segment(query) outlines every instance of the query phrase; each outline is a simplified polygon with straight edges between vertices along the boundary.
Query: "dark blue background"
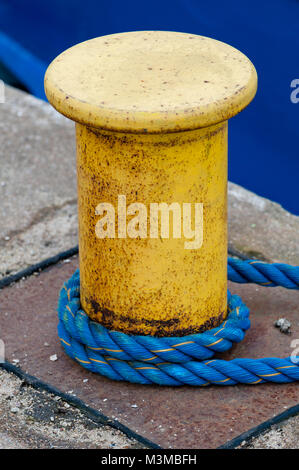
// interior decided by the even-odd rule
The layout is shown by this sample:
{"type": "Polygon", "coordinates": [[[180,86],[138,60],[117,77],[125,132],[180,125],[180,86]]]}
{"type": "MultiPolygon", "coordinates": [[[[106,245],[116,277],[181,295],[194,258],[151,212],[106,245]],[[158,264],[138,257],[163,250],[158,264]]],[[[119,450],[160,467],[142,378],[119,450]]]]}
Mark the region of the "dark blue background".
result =
{"type": "Polygon", "coordinates": [[[143,1],[51,0],[0,0],[0,59],[31,92],[42,98],[42,77],[47,64],[59,53],[71,45],[90,38],[110,33],[134,30],[169,30],[187,32],[204,35],[226,42],[239,49],[253,61],[259,75],[259,88],[256,98],[248,108],[229,122],[229,179],[259,194],[281,203],[285,208],[299,215],[298,180],[299,169],[298,148],[298,130],[299,104],[293,104],[290,99],[291,89],[290,84],[293,79],[299,78],[299,2],[295,0],[253,0],[249,1],[223,0],[159,0],[143,1]]]}

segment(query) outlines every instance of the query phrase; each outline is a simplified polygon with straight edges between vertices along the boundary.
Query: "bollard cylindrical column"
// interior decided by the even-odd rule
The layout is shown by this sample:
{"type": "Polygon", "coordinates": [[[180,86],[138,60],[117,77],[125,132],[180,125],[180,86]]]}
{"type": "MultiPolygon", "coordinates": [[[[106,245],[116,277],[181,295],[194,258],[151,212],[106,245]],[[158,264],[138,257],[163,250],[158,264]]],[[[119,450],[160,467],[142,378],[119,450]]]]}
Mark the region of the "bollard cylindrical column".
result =
{"type": "Polygon", "coordinates": [[[78,186],[80,280],[80,294],[82,306],[88,315],[108,328],[133,334],[165,336],[180,336],[203,331],[220,324],[226,315],[227,267],[227,120],[242,110],[254,97],[257,84],[255,68],[247,57],[227,44],[205,37],[182,33],[155,31],[144,31],[110,35],[90,40],[70,48],[57,57],[48,68],[45,79],[45,88],[48,99],[57,110],[76,122],[78,186]]]}

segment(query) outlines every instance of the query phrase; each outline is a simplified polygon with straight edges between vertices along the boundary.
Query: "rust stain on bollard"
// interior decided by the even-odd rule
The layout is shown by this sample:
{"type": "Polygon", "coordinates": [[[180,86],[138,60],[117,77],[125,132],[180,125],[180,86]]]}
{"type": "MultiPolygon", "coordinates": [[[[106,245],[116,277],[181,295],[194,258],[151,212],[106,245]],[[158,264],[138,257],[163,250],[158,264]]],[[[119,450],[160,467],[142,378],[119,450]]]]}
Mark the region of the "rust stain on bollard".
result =
{"type": "MultiPolygon", "coordinates": [[[[140,135],[94,131],[85,126],[77,125],[78,159],[78,189],[79,194],[81,295],[82,304],[91,317],[98,320],[108,328],[118,329],[120,325],[122,330],[132,333],[146,333],[182,335],[213,326],[222,320],[226,309],[226,250],[226,123],[190,132],[155,135],[140,135]],[[98,217],[94,212],[95,201],[109,201],[117,208],[119,194],[125,194],[127,205],[141,200],[148,208],[151,202],[180,202],[204,200],[204,240],[201,248],[192,250],[184,249],[184,239],[168,239],[156,238],[132,239],[96,238],[94,232],[98,217]]],[[[117,224],[114,231],[119,232],[117,224]]]]}
{"type": "Polygon", "coordinates": [[[252,100],[256,91],[256,72],[250,61],[240,52],[224,43],[200,36],[170,32],[132,32],[101,37],[80,44],[64,52],[50,66],[45,77],[45,88],[49,100],[58,111],[76,121],[81,295],[82,306],[91,318],[110,328],[128,333],[167,336],[180,336],[205,330],[217,325],[226,317],[227,218],[226,213],[227,159],[227,120],[240,111],[252,100]],[[162,210],[158,210],[158,219],[154,215],[154,204],[168,204],[168,230],[164,226],[162,210]],[[152,236],[155,221],[160,233],[152,236]],[[189,213],[190,231],[186,230],[188,209],[189,213]],[[105,227],[99,219],[108,216],[105,227]],[[202,217],[197,225],[196,209],[202,217]],[[146,218],[142,219],[142,209],[146,218]]]}

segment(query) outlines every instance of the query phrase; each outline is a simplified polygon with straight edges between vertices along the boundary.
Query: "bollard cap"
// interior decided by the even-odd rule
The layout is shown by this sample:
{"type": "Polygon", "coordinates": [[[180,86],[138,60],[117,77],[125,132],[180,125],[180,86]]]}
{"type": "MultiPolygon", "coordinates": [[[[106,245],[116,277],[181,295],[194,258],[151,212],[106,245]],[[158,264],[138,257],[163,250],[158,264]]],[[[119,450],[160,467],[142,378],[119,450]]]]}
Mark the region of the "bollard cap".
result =
{"type": "Polygon", "coordinates": [[[50,103],[61,113],[73,120],[92,127],[125,132],[148,133],[160,133],[190,130],[212,125],[230,118],[235,115],[248,105],[255,95],[257,86],[257,76],[254,66],[246,56],[236,49],[222,42],[202,36],[183,33],[160,31],[138,31],[110,35],[92,39],[74,46],[60,54],[50,65],[45,75],[45,90],[50,103]]]}

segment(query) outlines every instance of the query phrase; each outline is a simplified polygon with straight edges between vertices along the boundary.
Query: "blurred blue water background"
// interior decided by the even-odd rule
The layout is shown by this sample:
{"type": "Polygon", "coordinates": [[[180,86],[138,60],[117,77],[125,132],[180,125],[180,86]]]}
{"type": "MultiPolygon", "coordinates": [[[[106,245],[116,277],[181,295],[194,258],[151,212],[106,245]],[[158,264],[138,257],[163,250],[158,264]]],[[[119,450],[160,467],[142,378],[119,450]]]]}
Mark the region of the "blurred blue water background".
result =
{"type": "MultiPolygon", "coordinates": [[[[299,215],[298,179],[299,171],[298,147],[299,141],[299,105],[291,102],[291,82],[299,77],[299,0],[254,0],[248,1],[224,0],[152,0],[148,2],[134,1],[70,0],[0,0],[0,75],[12,83],[17,84],[44,100],[43,75],[49,62],[65,49],[79,42],[101,35],[134,30],[167,30],[187,32],[208,36],[226,42],[239,49],[253,61],[259,75],[259,88],[256,98],[248,108],[229,122],[229,179],[257,193],[280,203],[288,210],[299,215]]],[[[295,96],[299,97],[299,79],[298,92],[295,96]]]]}

